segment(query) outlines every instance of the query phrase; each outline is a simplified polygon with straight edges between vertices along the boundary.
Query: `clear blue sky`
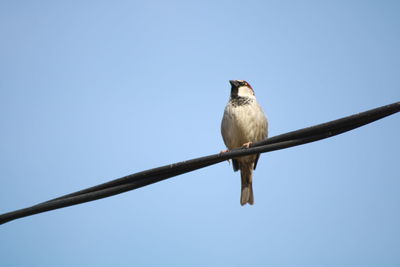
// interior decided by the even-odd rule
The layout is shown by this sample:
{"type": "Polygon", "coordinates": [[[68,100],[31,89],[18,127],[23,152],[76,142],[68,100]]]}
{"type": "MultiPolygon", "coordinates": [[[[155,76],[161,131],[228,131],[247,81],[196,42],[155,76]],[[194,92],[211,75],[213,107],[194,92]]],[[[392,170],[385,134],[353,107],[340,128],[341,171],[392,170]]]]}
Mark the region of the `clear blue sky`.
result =
{"type": "MultiPolygon", "coordinates": [[[[400,100],[400,1],[76,1],[1,1],[0,7],[0,213],[21,208],[138,171],[187,159],[219,152],[224,146],[220,133],[220,122],[230,89],[228,79],[244,79],[250,82],[270,121],[270,136],[328,121],[400,100]]],[[[239,206],[240,178],[226,162],[114,197],[24,218],[0,226],[0,266],[400,266],[400,191],[399,150],[400,116],[396,114],[362,128],[324,141],[262,155],[254,176],[255,206],[239,206]]]]}

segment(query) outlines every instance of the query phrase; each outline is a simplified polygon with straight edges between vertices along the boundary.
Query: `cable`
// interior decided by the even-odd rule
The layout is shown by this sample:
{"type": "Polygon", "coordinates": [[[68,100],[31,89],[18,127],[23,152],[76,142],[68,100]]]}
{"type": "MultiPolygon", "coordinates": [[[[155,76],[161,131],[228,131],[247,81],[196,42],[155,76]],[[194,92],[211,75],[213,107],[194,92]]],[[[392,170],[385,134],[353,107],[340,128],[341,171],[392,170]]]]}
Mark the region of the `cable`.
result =
{"type": "Polygon", "coordinates": [[[391,115],[400,111],[400,102],[391,104],[346,117],[325,123],[275,136],[253,144],[249,149],[235,149],[229,152],[202,157],[180,162],[159,167],[136,173],[95,186],[69,194],[54,199],[26,208],[10,212],[0,215],[0,224],[2,224],[16,219],[52,210],[70,206],[111,196],[132,190],[176,176],[185,173],[209,166],[236,157],[273,151],[300,145],[331,137],[354,129],[385,117],[391,115]]]}

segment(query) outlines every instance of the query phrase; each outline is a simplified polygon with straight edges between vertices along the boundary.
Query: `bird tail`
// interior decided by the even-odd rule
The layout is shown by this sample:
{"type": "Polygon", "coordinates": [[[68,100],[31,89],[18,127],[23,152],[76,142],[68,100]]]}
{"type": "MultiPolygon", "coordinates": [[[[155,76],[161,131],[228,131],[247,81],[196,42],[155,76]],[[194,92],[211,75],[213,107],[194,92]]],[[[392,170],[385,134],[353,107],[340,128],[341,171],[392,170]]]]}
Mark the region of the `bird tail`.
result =
{"type": "Polygon", "coordinates": [[[251,205],[255,204],[254,203],[254,198],[252,184],[253,168],[253,164],[240,164],[241,178],[241,197],[240,202],[242,206],[248,203],[251,205]]]}

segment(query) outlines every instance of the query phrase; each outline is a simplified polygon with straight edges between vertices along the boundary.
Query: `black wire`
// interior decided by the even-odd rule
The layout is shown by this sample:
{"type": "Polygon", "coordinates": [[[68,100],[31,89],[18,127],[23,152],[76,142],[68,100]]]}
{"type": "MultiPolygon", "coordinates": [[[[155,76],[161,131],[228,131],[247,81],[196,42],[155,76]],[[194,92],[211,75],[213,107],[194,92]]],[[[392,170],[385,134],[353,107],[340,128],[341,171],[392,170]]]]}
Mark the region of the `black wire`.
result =
{"type": "MultiPolygon", "coordinates": [[[[384,106],[357,114],[307,128],[302,129],[279,135],[253,144],[252,147],[276,143],[283,141],[307,137],[322,133],[327,133],[337,131],[341,129],[347,129],[346,131],[356,128],[397,112],[400,110],[400,102],[399,102],[384,106]]],[[[121,184],[128,183],[133,180],[144,178],[162,173],[168,173],[172,170],[187,166],[199,164],[197,162],[208,162],[209,160],[220,159],[212,164],[229,159],[233,157],[230,153],[218,154],[213,155],[180,162],[144,171],[117,179],[92,187],[69,194],[55,199],[49,200],[50,201],[94,191],[121,184]]],[[[231,150],[234,151],[242,149],[231,150]]]]}
{"type": "Polygon", "coordinates": [[[235,149],[229,152],[207,156],[180,162],[148,170],[133,174],[63,196],[29,207],[0,215],[0,224],[8,222],[12,220],[48,211],[78,204],[103,198],[118,194],[154,183],[185,173],[215,164],[229,159],[252,154],[263,153],[295,146],[331,137],[367,124],[400,111],[400,101],[392,104],[384,106],[329,122],[283,134],[255,143],[249,149],[235,149]]]}
{"type": "MultiPolygon", "coordinates": [[[[345,129],[350,130],[374,121],[397,112],[399,111],[400,102],[384,106],[364,112],[329,122],[310,127],[279,135],[253,144],[252,147],[276,143],[283,141],[307,137],[322,133],[328,133],[335,130],[345,129]]],[[[180,168],[193,165],[194,166],[200,162],[206,162],[210,161],[211,165],[229,159],[233,157],[230,153],[218,154],[180,162],[148,170],[130,175],[95,186],[51,200],[49,201],[57,200],[62,198],[74,196],[126,183],[143,178],[145,179],[149,176],[153,176],[161,173],[166,174],[180,168]],[[220,160],[213,162],[214,159],[221,159],[220,160]]],[[[240,151],[242,149],[236,149],[240,151]]]]}

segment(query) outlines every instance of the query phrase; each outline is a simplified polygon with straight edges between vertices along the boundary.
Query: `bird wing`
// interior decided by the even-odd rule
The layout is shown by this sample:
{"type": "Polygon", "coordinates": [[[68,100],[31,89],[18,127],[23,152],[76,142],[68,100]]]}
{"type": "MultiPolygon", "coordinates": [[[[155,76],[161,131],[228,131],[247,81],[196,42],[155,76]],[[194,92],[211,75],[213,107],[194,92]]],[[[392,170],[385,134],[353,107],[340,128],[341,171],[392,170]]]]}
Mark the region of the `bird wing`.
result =
{"type": "Polygon", "coordinates": [[[237,171],[240,169],[240,165],[238,161],[236,159],[232,159],[233,170],[236,172],[237,171]]]}
{"type": "Polygon", "coordinates": [[[256,158],[254,162],[254,166],[253,168],[255,171],[260,155],[260,154],[258,154],[257,153],[256,158]]]}

